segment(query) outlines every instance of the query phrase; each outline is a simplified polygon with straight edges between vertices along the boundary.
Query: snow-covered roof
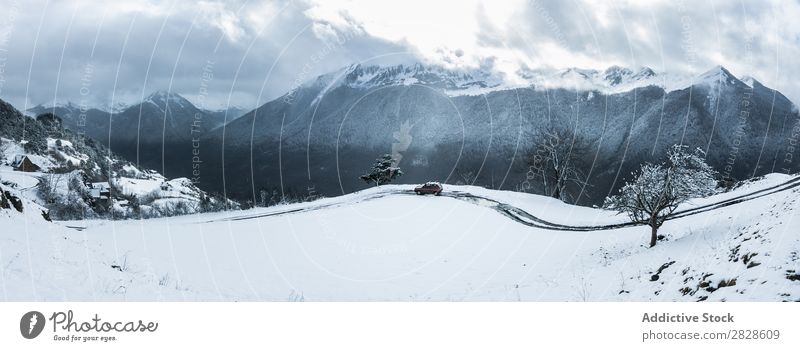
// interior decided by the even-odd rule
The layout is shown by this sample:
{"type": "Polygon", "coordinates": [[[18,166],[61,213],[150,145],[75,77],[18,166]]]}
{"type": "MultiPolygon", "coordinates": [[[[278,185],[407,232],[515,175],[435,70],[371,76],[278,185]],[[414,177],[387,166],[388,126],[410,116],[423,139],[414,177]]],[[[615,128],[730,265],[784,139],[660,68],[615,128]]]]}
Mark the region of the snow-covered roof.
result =
{"type": "Polygon", "coordinates": [[[110,189],[110,186],[108,182],[93,182],[92,185],[93,188],[98,189],[110,189]]]}
{"type": "Polygon", "coordinates": [[[26,159],[35,164],[36,163],[27,156],[29,155],[19,154],[17,155],[15,155],[11,165],[15,167],[19,165],[26,160],[26,159]]]}

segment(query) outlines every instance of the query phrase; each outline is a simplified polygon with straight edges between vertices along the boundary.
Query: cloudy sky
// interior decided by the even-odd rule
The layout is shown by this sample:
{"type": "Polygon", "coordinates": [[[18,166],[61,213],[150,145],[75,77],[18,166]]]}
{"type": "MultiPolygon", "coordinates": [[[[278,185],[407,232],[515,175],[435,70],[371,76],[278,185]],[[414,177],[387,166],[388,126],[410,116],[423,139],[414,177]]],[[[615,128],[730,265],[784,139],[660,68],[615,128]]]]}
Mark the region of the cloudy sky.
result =
{"type": "Polygon", "coordinates": [[[465,0],[451,1],[427,0],[384,1],[354,0],[251,1],[137,0],[91,1],[0,0],[0,97],[21,109],[52,100],[101,105],[139,101],[157,89],[177,92],[212,109],[229,104],[252,108],[279,96],[305,80],[353,63],[388,64],[418,61],[458,68],[482,67],[509,76],[521,68],[561,68],[574,67],[602,69],[614,64],[631,67],[647,66],[661,72],[701,73],[716,65],[724,65],[737,76],[750,75],[800,102],[800,66],[795,61],[800,54],[800,1],[659,0],[651,1],[510,0],[498,1],[465,0]]]}

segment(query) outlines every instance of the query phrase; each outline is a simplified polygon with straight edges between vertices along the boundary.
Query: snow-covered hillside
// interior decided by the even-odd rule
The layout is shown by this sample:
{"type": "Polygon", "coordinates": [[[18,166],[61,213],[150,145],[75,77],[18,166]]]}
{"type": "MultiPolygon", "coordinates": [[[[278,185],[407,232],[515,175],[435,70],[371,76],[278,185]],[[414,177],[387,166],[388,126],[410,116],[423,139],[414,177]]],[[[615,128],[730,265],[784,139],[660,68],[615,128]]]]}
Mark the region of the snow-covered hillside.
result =
{"type": "Polygon", "coordinates": [[[46,138],[47,150],[44,155],[25,152],[23,144],[6,138],[0,138],[0,182],[10,189],[16,190],[27,199],[50,209],[54,219],[66,214],[68,218],[73,218],[71,213],[78,211],[82,216],[122,218],[157,217],[192,213],[238,207],[237,203],[208,194],[200,189],[187,178],[168,179],[154,170],[142,170],[125,161],[108,158],[106,162],[114,165],[113,170],[104,173],[90,155],[80,152],[70,140],[46,138]],[[98,208],[90,209],[92,198],[103,191],[115,191],[110,196],[112,204],[102,213],[97,213],[98,208]],[[13,166],[13,162],[21,157],[27,157],[40,169],[29,171],[16,170],[13,166]],[[92,182],[83,166],[89,163],[95,165],[90,171],[103,174],[111,181],[92,182]],[[40,183],[47,182],[47,187],[53,195],[50,199],[43,198],[40,183]],[[87,202],[79,207],[63,209],[80,202],[87,202]],[[97,190],[97,194],[91,195],[92,190],[97,190]]]}
{"type": "Polygon", "coordinates": [[[10,209],[0,211],[0,257],[2,297],[7,300],[268,300],[285,301],[348,300],[509,300],[534,300],[775,301],[800,299],[800,236],[797,231],[800,191],[796,177],[773,174],[725,193],[689,202],[682,210],[714,204],[702,212],[668,221],[660,231],[668,237],[653,249],[645,248],[650,229],[626,225],[616,229],[580,231],[562,226],[580,227],[626,223],[627,217],[603,210],[567,205],[552,199],[528,194],[488,190],[478,187],[445,185],[443,196],[415,196],[408,185],[390,185],[314,202],[240,211],[144,220],[47,223],[31,202],[25,205],[34,209],[20,213],[10,209]]]}

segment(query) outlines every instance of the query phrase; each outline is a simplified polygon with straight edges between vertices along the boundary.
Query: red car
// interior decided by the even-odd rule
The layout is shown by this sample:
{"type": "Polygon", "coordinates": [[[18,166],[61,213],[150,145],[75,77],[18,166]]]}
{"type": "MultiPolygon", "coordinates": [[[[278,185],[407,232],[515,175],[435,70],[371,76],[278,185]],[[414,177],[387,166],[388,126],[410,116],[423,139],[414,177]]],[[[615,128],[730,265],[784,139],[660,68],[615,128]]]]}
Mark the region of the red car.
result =
{"type": "Polygon", "coordinates": [[[429,194],[440,195],[443,189],[442,185],[437,182],[428,182],[424,184],[415,188],[414,190],[417,195],[429,194]]]}

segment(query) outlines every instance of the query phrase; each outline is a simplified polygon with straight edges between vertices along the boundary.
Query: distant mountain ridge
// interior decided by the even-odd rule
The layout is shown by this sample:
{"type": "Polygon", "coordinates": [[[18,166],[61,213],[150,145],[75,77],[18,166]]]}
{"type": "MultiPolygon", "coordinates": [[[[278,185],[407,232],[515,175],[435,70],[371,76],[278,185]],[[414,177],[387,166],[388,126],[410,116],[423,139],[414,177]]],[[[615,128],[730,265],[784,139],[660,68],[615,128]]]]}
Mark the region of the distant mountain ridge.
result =
{"type": "Polygon", "coordinates": [[[364,188],[357,176],[380,153],[402,152],[403,182],[420,182],[428,180],[452,181],[466,169],[476,173],[476,183],[490,188],[515,189],[525,180],[526,167],[524,155],[534,145],[534,135],[549,127],[571,131],[589,142],[588,161],[594,186],[582,190],[582,203],[596,203],[618,187],[640,163],[659,160],[670,145],[685,144],[705,150],[712,165],[726,176],[742,179],[775,171],[798,172],[798,157],[790,158],[792,130],[800,121],[795,105],[781,94],[750,78],[744,82],[719,65],[695,77],[661,74],[647,68],[633,69],[613,67],[603,71],[568,69],[546,75],[541,71],[531,71],[524,85],[507,85],[486,72],[451,71],[421,65],[384,67],[354,65],[317,77],[284,95],[207,134],[202,141],[208,169],[221,170],[205,175],[206,186],[236,192],[241,196],[251,196],[261,187],[281,185],[338,194],[364,188]],[[406,143],[396,138],[406,129],[408,148],[398,152],[393,145],[406,143]]]}
{"type": "MultiPolygon", "coordinates": [[[[705,150],[709,162],[725,177],[743,179],[772,172],[799,172],[792,144],[800,121],[796,106],[783,95],[750,77],[739,79],[721,65],[695,76],[661,73],[646,67],[630,68],[615,66],[605,69],[522,70],[517,81],[483,70],[451,70],[436,66],[418,64],[389,66],[351,65],[310,80],[238,118],[201,111],[180,95],[160,91],[116,114],[93,110],[85,130],[131,161],[159,171],[169,177],[188,176],[202,168],[202,188],[227,192],[241,199],[253,199],[261,189],[279,187],[337,195],[365,188],[357,176],[380,154],[391,153],[402,158],[403,182],[443,181],[454,182],[462,173],[473,173],[475,184],[493,188],[518,190],[527,177],[526,155],[536,143],[535,136],[550,127],[569,131],[589,143],[585,157],[592,186],[578,190],[581,204],[595,204],[618,187],[642,162],[658,162],[671,144],[685,144],[705,150]],[[192,133],[192,123],[201,115],[201,133],[192,133]]],[[[65,125],[73,119],[65,108],[65,125]]]]}
{"type": "Polygon", "coordinates": [[[180,94],[163,90],[158,90],[145,97],[140,103],[128,104],[118,102],[111,106],[79,103],[67,100],[63,101],[53,101],[39,104],[26,110],[27,113],[33,116],[49,112],[64,118],[66,125],[77,126],[76,120],[81,113],[97,120],[100,115],[105,115],[109,119],[114,115],[124,114],[127,110],[142,110],[141,104],[148,104],[155,108],[155,112],[164,114],[167,109],[174,110],[189,110],[203,113],[205,117],[210,117],[202,120],[207,124],[207,128],[213,129],[221,125],[225,122],[224,118],[227,113],[227,122],[235,119],[247,112],[245,108],[234,106],[218,109],[200,109],[180,94]]]}
{"type": "MultiPolygon", "coordinates": [[[[208,131],[235,119],[245,112],[236,106],[226,110],[214,111],[201,109],[179,94],[163,90],[159,90],[152,93],[138,103],[126,106],[120,110],[110,112],[69,102],[45,105],[41,104],[27,110],[27,114],[36,115],[44,113],[52,113],[62,118],[66,127],[74,131],[83,133],[107,146],[120,155],[139,164],[164,172],[166,167],[163,155],[171,148],[191,151],[191,139],[197,139],[208,131]]],[[[173,173],[169,176],[178,176],[173,173]]]]}
{"type": "Polygon", "coordinates": [[[732,76],[724,67],[717,66],[704,73],[698,75],[659,73],[645,66],[634,69],[617,66],[612,66],[604,70],[575,68],[557,69],[521,69],[510,77],[479,69],[467,69],[451,70],[435,65],[425,65],[417,63],[413,65],[369,66],[354,64],[333,72],[319,76],[303,84],[302,88],[324,87],[323,91],[338,86],[365,89],[393,86],[421,85],[438,89],[451,96],[487,94],[493,92],[520,88],[547,89],[567,89],[581,91],[597,91],[607,94],[621,93],[649,86],[660,87],[668,92],[683,89],[719,78],[715,72],[723,71],[732,76]]]}
{"type": "Polygon", "coordinates": [[[51,218],[65,220],[90,218],[99,216],[107,218],[142,218],[193,213],[237,207],[237,204],[214,194],[209,194],[201,190],[187,177],[168,179],[156,171],[143,168],[113,152],[109,148],[89,137],[64,126],[62,119],[50,113],[39,114],[35,119],[31,119],[6,102],[0,99],[0,165],[3,169],[3,183],[27,198],[50,210],[51,218]],[[27,159],[26,169],[19,166],[16,160],[27,159]]]}

